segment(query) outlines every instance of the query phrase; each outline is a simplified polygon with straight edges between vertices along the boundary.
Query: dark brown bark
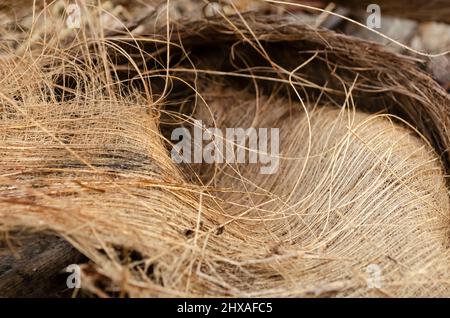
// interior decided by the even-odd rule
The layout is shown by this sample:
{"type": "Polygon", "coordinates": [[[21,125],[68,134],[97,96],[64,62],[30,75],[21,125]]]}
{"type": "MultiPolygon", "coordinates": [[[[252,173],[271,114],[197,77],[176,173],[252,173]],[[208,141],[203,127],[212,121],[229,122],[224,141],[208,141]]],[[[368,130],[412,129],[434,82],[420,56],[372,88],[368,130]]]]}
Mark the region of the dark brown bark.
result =
{"type": "Polygon", "coordinates": [[[29,234],[18,239],[14,235],[14,240],[3,239],[0,244],[0,297],[70,297],[73,290],[69,290],[66,285],[66,279],[69,274],[65,272],[65,268],[70,264],[79,263],[84,259],[82,255],[67,242],[63,239],[52,235],[36,234],[29,234]]]}

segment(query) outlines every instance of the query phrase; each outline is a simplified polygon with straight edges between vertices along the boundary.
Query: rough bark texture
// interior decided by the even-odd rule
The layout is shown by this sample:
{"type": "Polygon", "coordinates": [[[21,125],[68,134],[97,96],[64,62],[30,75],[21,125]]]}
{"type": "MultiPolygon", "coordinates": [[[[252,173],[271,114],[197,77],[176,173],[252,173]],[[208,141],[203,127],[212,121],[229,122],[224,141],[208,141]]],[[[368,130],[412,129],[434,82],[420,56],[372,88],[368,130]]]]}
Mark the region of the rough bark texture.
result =
{"type": "Polygon", "coordinates": [[[39,234],[33,234],[14,241],[3,240],[0,244],[0,297],[55,297],[70,296],[72,290],[67,289],[65,281],[68,274],[63,270],[70,264],[77,263],[83,260],[82,255],[63,239],[55,236],[39,234]]]}

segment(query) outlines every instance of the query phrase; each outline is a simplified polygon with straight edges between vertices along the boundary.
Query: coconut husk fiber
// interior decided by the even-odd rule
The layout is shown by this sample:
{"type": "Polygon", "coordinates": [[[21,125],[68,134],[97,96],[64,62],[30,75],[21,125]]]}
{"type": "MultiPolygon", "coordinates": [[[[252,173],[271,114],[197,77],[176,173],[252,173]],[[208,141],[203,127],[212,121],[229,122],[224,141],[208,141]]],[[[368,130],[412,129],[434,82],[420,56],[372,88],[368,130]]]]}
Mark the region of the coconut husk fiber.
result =
{"type": "Polygon", "coordinates": [[[83,266],[82,288],[98,296],[162,297],[195,296],[263,297],[360,296],[449,296],[449,200],[445,177],[448,172],[449,118],[449,96],[410,59],[388,52],[372,43],[303,25],[297,21],[248,16],[236,16],[170,24],[170,31],[151,23],[128,26],[131,33],[115,32],[91,37],[88,32],[53,48],[37,44],[20,56],[10,55],[0,66],[2,76],[0,136],[0,230],[13,233],[18,229],[52,232],[65,239],[90,260],[83,266]],[[202,119],[207,125],[219,127],[280,127],[280,167],[274,175],[259,175],[259,165],[176,165],[170,157],[170,130],[183,125],[191,129],[193,119],[202,119]],[[370,286],[366,271],[374,266],[380,270],[380,285],[370,286]]]}

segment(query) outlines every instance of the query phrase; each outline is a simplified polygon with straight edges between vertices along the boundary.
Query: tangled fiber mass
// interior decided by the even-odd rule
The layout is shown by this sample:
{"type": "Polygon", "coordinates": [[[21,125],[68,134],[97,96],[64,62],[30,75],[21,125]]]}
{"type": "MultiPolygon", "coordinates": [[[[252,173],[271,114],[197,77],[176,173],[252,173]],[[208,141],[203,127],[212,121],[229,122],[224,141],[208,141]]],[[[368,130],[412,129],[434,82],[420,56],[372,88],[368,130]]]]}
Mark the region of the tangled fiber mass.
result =
{"type": "Polygon", "coordinates": [[[375,44],[287,20],[238,15],[191,22],[123,26],[122,31],[107,31],[97,19],[75,36],[31,42],[19,56],[5,46],[0,66],[0,230],[11,235],[22,229],[57,233],[89,259],[83,268],[82,288],[98,296],[162,297],[196,296],[255,297],[374,296],[450,296],[449,199],[445,176],[449,169],[450,121],[449,96],[408,58],[390,53],[375,44]],[[209,127],[276,127],[280,129],[280,164],[276,174],[262,175],[259,164],[175,164],[170,155],[170,131],[176,127],[192,128],[194,118],[202,120],[209,127]],[[367,283],[367,270],[376,267],[380,272],[380,284],[374,287],[367,283]]]}

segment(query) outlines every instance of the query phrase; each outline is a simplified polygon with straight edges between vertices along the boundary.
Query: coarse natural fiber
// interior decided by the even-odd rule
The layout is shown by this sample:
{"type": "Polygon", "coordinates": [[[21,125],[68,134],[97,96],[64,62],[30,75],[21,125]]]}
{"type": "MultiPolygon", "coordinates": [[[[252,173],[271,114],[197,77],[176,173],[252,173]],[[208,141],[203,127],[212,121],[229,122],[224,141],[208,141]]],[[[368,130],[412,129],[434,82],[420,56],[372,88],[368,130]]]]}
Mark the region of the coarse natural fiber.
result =
{"type": "Polygon", "coordinates": [[[219,193],[223,212],[239,219],[226,226],[225,231],[232,236],[226,239],[229,245],[226,255],[246,271],[227,283],[246,291],[240,282],[248,282],[247,274],[254,279],[246,295],[257,296],[296,296],[328,294],[342,296],[444,296],[450,293],[448,264],[449,202],[441,168],[433,151],[408,129],[397,125],[386,115],[369,115],[350,109],[334,109],[327,107],[308,108],[308,119],[297,106],[287,107],[283,100],[261,98],[257,112],[254,95],[237,94],[234,90],[216,88],[203,94],[209,105],[208,112],[202,112],[200,107],[195,117],[207,122],[211,120],[210,110],[215,116],[217,127],[280,127],[280,148],[283,152],[278,173],[271,175],[260,175],[259,165],[217,165],[214,172],[206,164],[198,170],[206,182],[211,178],[215,188],[230,189],[219,193]],[[380,288],[373,290],[367,288],[371,266],[379,266],[382,283],[380,288]],[[236,112],[227,112],[228,105],[235,105],[236,112]]]}
{"type": "Polygon", "coordinates": [[[444,175],[449,166],[449,96],[409,59],[390,53],[371,43],[302,25],[298,21],[236,16],[174,25],[168,42],[166,29],[146,29],[141,22],[129,27],[134,35],[117,33],[84,39],[81,34],[63,48],[33,47],[20,56],[10,56],[1,62],[0,117],[0,230],[9,231],[23,228],[54,232],[65,238],[92,261],[83,267],[82,287],[97,295],[160,296],[449,296],[449,200],[444,175]],[[280,168],[274,175],[260,175],[258,165],[200,167],[175,164],[170,157],[170,145],[163,135],[177,125],[187,125],[195,117],[218,127],[280,127],[280,168]]]}

